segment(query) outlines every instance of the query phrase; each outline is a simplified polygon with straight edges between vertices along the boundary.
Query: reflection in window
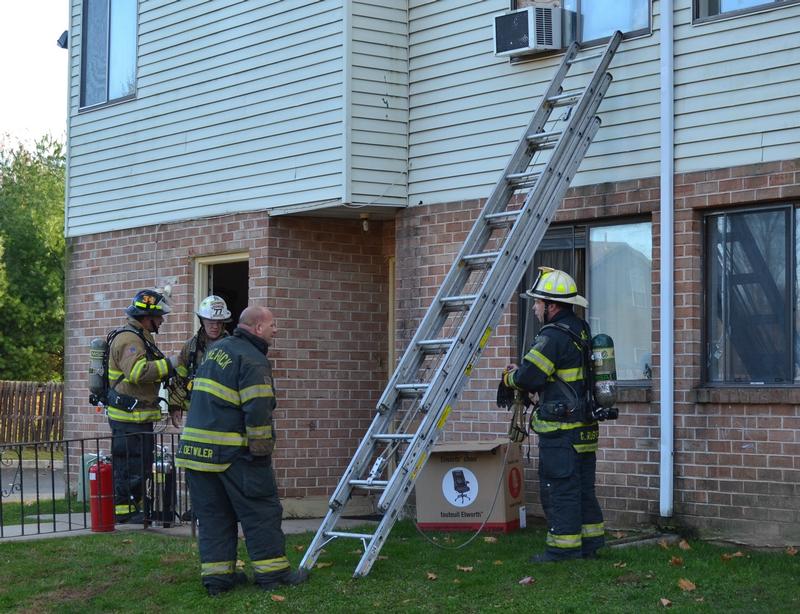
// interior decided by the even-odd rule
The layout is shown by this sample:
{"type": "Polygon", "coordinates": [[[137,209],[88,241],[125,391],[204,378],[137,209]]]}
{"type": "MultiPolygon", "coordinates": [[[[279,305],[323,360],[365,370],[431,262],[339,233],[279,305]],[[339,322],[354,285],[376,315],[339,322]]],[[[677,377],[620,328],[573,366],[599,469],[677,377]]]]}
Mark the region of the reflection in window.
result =
{"type": "MultiPolygon", "coordinates": [[[[589,307],[586,313],[576,307],[576,313],[588,320],[593,334],[604,333],[610,335],[615,344],[617,374],[620,380],[636,380],[649,379],[652,375],[652,346],[651,342],[652,322],[652,244],[651,225],[649,222],[589,227],[583,226],[550,228],[535,254],[534,261],[522,284],[528,289],[535,279],[539,266],[548,266],[566,271],[576,280],[579,292],[589,299],[589,307]]],[[[531,302],[523,300],[520,305],[519,355],[523,354],[531,345],[540,327],[533,314],[531,302]]]]}
{"type": "Polygon", "coordinates": [[[132,95],[135,89],[137,0],[84,0],[83,9],[83,29],[81,93],[81,106],[90,106],[132,95]]]}
{"type": "Polygon", "coordinates": [[[648,29],[650,20],[650,0],[565,0],[564,8],[578,16],[578,41],[588,41],[610,37],[617,29],[624,33],[648,29]]]}
{"type": "Polygon", "coordinates": [[[700,19],[737,11],[742,11],[752,8],[766,8],[771,5],[792,3],[792,0],[775,0],[771,1],[767,0],[695,0],[694,5],[694,17],[700,19]]]}
{"type": "Polygon", "coordinates": [[[794,349],[790,299],[792,292],[791,207],[721,214],[708,217],[706,237],[707,285],[706,291],[707,313],[706,365],[708,381],[753,384],[788,383],[797,378],[792,356],[794,349]]]}

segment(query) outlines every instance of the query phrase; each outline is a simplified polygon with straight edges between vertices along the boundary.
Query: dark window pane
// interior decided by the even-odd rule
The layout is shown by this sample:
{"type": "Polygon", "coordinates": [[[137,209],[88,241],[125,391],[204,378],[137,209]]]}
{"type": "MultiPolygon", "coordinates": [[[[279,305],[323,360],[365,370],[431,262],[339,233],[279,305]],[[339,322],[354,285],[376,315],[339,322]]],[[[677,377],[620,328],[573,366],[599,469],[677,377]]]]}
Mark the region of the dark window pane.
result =
{"type": "Polygon", "coordinates": [[[792,353],[787,291],[790,286],[789,245],[790,238],[789,209],[784,209],[721,215],[711,218],[708,229],[709,286],[708,299],[708,376],[710,381],[761,383],[783,383],[793,380],[791,361],[792,353]]]}
{"type": "Polygon", "coordinates": [[[85,13],[83,23],[83,52],[84,56],[82,81],[83,89],[82,105],[87,106],[107,101],[107,83],[108,31],[108,0],[87,0],[84,5],[85,13]]]}

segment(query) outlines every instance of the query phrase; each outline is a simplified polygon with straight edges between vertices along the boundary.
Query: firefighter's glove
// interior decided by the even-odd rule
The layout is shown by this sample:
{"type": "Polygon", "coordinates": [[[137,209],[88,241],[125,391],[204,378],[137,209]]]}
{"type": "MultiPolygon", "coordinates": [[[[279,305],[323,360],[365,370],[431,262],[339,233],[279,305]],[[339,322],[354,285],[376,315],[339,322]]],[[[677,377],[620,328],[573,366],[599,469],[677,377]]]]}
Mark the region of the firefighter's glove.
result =
{"type": "Polygon", "coordinates": [[[502,381],[498,384],[497,395],[497,407],[509,409],[512,405],[514,400],[514,389],[510,388],[502,381]]]}
{"type": "Polygon", "coordinates": [[[169,408],[169,418],[172,425],[176,428],[180,428],[182,424],[182,419],[181,421],[182,414],[181,407],[171,406],[169,408]]]}
{"type": "Polygon", "coordinates": [[[248,445],[249,451],[252,456],[257,457],[270,456],[274,452],[275,440],[270,438],[271,439],[248,439],[248,445]]]}

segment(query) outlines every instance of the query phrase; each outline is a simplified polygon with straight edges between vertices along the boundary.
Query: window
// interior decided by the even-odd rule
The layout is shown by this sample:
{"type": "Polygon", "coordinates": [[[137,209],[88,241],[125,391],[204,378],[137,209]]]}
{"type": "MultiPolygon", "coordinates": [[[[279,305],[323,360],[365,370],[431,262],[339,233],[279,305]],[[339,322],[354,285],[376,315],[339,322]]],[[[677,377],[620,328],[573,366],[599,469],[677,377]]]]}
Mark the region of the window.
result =
{"type": "Polygon", "coordinates": [[[135,89],[136,67],[136,46],[137,0],[83,0],[83,21],[81,91],[81,106],[85,107],[133,96],[135,89]]]}
{"type": "Polygon", "coordinates": [[[776,207],[711,215],[706,218],[706,378],[711,383],[788,384],[800,381],[800,372],[798,368],[800,329],[797,286],[799,277],[796,230],[800,225],[800,215],[789,206],[776,207]]]}
{"type": "Polygon", "coordinates": [[[769,8],[782,5],[796,3],[798,0],[694,0],[693,5],[693,16],[695,20],[710,18],[730,13],[746,13],[752,10],[769,8]]]}
{"type": "MultiPolygon", "coordinates": [[[[650,31],[650,0],[564,0],[563,7],[565,11],[563,20],[564,38],[565,44],[575,40],[581,42],[592,41],[609,37],[617,30],[627,33],[644,33],[650,31]]],[[[521,8],[533,4],[534,0],[517,0],[512,3],[512,8],[521,8]]]]}
{"type": "MultiPolygon", "coordinates": [[[[529,288],[535,280],[539,266],[548,266],[566,271],[577,281],[578,289],[589,301],[588,313],[582,313],[580,307],[575,311],[589,322],[593,334],[606,333],[614,340],[618,380],[643,380],[652,377],[652,347],[651,342],[652,320],[652,231],[649,221],[613,225],[561,227],[551,228],[545,236],[523,281],[524,288],[529,288]]],[[[540,326],[533,313],[531,301],[522,299],[520,307],[519,355],[523,354],[531,346],[540,326]]]]}

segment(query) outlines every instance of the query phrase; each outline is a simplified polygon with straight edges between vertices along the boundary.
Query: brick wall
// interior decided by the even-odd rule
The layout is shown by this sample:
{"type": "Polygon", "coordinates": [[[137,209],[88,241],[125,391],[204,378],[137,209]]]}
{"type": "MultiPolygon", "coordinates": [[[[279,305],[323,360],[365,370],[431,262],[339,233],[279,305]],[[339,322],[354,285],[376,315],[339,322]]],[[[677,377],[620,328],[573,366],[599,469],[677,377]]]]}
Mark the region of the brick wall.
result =
{"type": "MultiPolygon", "coordinates": [[[[675,315],[674,522],[696,527],[709,535],[746,542],[781,545],[800,541],[800,389],[704,388],[701,379],[703,304],[703,214],[714,207],[749,206],[800,199],[800,160],[788,161],[677,175],[675,182],[675,315]]],[[[659,404],[659,256],[660,242],[658,177],[570,189],[554,223],[588,222],[598,220],[650,219],[653,225],[653,333],[654,373],[651,387],[626,387],[620,390],[620,420],[602,424],[596,488],[610,526],[626,527],[659,522],[660,409],[659,404]]],[[[398,265],[398,346],[405,346],[483,203],[470,201],[418,207],[400,213],[397,225],[398,265]]],[[[447,426],[445,437],[452,440],[486,437],[506,433],[508,414],[495,410],[494,397],[498,373],[509,360],[516,360],[516,300],[511,305],[485,352],[479,368],[447,426]]],[[[535,440],[525,474],[529,510],[541,515],[536,474],[535,440]]]]}
{"type": "MultiPolygon", "coordinates": [[[[388,374],[388,258],[396,256],[395,311],[397,357],[407,345],[483,203],[471,201],[407,208],[392,222],[370,222],[370,232],[364,233],[358,220],[343,221],[305,218],[269,218],[262,214],[244,214],[71,239],[68,289],[66,380],[66,428],[68,436],[107,434],[106,422],[86,407],[87,343],[122,321],[122,312],[136,289],[174,281],[173,312],[158,341],[170,354],[192,333],[193,258],[242,250],[250,253],[250,300],[267,303],[275,312],[280,329],[273,354],[280,399],[277,426],[283,437],[276,461],[284,497],[328,497],[368,425],[388,374]]],[[[675,183],[675,477],[674,520],[722,537],[765,544],[800,543],[800,388],[712,388],[701,382],[703,302],[703,215],[717,207],[755,206],[800,198],[800,160],[677,175],[675,183]]],[[[620,392],[620,420],[602,424],[597,485],[610,527],[656,523],[659,515],[659,267],[658,178],[584,186],[569,191],[555,223],[601,220],[650,219],[653,225],[653,329],[654,369],[652,387],[624,387],[620,392]]],[[[446,427],[446,440],[475,439],[505,434],[509,415],[494,408],[495,388],[499,371],[516,357],[516,300],[512,300],[446,427]]],[[[525,475],[529,510],[539,515],[535,441],[525,475]]]]}
{"type": "Polygon", "coordinates": [[[280,440],[276,457],[277,474],[284,497],[329,496],[373,415],[374,405],[387,377],[388,259],[394,252],[392,223],[370,222],[370,232],[362,232],[359,220],[342,221],[305,218],[270,218],[263,214],[251,213],[79,237],[69,240],[67,328],[65,371],[65,431],[68,438],[108,435],[107,421],[87,405],[88,342],[124,322],[124,309],[137,289],[172,284],[172,310],[156,340],[167,355],[177,353],[183,341],[193,334],[194,259],[198,257],[248,251],[250,303],[270,306],[280,327],[271,354],[279,399],[276,426],[280,440]]]}

